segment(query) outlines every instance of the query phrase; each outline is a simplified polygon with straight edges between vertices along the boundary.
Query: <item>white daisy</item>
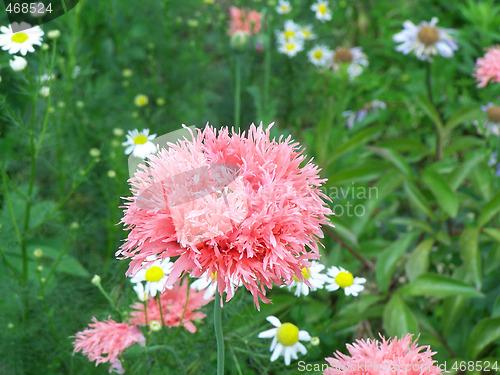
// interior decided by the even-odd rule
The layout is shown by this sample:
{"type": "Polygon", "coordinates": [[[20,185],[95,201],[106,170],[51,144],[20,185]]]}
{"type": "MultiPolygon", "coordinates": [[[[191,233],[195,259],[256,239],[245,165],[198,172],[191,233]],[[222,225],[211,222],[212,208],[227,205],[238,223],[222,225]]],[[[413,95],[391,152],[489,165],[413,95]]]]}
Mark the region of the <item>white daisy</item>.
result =
{"type": "Polygon", "coordinates": [[[42,46],[42,37],[44,33],[39,26],[31,27],[31,25],[25,22],[19,23],[14,22],[8,27],[2,26],[0,30],[3,34],[0,34],[0,45],[2,50],[6,50],[11,54],[19,53],[24,56],[29,52],[34,52],[34,45],[42,46]],[[13,30],[21,30],[15,33],[13,30]]]}
{"type": "MultiPolygon", "coordinates": [[[[208,271],[207,271],[190,285],[190,288],[200,291],[205,289],[204,299],[209,299],[214,296],[217,289],[217,273],[209,275],[208,271]]],[[[236,284],[241,287],[242,283],[240,282],[238,283],[232,282],[230,286],[231,294],[234,294],[236,284]]],[[[226,287],[226,293],[228,291],[226,287]]]]}
{"type": "Polygon", "coordinates": [[[149,129],[145,129],[140,132],[136,129],[128,132],[126,136],[127,141],[122,143],[123,146],[128,146],[124,153],[128,155],[132,153],[133,156],[145,159],[148,155],[153,154],[157,151],[156,145],[151,141],[155,139],[156,134],[149,135],[149,129]]]}
{"type": "Polygon", "coordinates": [[[322,22],[326,21],[330,21],[332,18],[330,9],[327,1],[319,0],[317,2],[312,5],[311,5],[310,9],[315,12],[315,14],[316,18],[322,22]]]}
{"type": "Polygon", "coordinates": [[[307,53],[309,61],[316,66],[320,67],[324,67],[325,66],[330,62],[333,57],[333,52],[327,47],[323,45],[318,45],[314,47],[307,53]]]}
{"type": "Polygon", "coordinates": [[[366,56],[363,52],[361,47],[345,48],[347,47],[339,47],[334,50],[333,54],[333,58],[331,59],[329,64],[335,72],[339,71],[341,67],[347,66],[347,74],[351,80],[360,75],[364,66],[368,66],[369,64],[366,56]]]}
{"type": "Polygon", "coordinates": [[[296,287],[294,295],[298,297],[302,295],[307,296],[310,290],[314,291],[318,289],[322,289],[324,285],[329,279],[325,274],[321,273],[324,270],[325,266],[315,261],[310,264],[309,271],[305,268],[303,268],[302,273],[303,277],[308,280],[311,286],[309,287],[304,281],[300,280],[295,276],[293,278],[294,280],[288,285],[283,285],[280,287],[286,287],[291,290],[296,287]]]}
{"type": "Polygon", "coordinates": [[[500,136],[500,106],[496,105],[492,103],[489,103],[485,106],[481,106],[481,110],[487,114],[487,118],[483,120],[480,125],[477,120],[473,122],[477,129],[478,134],[488,136],[492,134],[496,136],[500,136]]]}
{"type": "Polygon", "coordinates": [[[327,269],[327,274],[330,278],[329,285],[326,285],[326,289],[330,291],[334,291],[340,288],[343,288],[346,296],[350,295],[357,296],[359,292],[363,291],[365,286],[361,285],[366,282],[366,278],[355,277],[348,271],[341,267],[333,266],[327,269]]]}
{"type": "Polygon", "coordinates": [[[312,27],[312,25],[307,25],[300,28],[300,32],[304,40],[311,40],[316,38],[316,36],[313,32],[312,27]]]}
{"type": "Polygon", "coordinates": [[[308,352],[303,344],[298,341],[310,341],[311,337],[308,332],[301,330],[299,331],[298,327],[291,323],[281,323],[279,319],[274,316],[268,316],[266,319],[276,328],[273,328],[259,333],[258,338],[273,338],[270,349],[273,352],[270,359],[271,363],[283,355],[285,364],[289,366],[291,359],[298,360],[297,353],[298,351],[304,355],[308,352]]]}
{"type": "Polygon", "coordinates": [[[278,42],[278,52],[285,54],[290,57],[294,57],[297,53],[303,50],[303,42],[300,40],[290,40],[288,41],[278,42]]]}
{"type": "Polygon", "coordinates": [[[18,56],[13,56],[13,59],[9,61],[9,64],[14,71],[18,72],[24,70],[27,66],[28,64],[26,59],[22,57],[18,56]]]}
{"type": "Polygon", "coordinates": [[[378,100],[373,101],[366,104],[358,111],[347,110],[342,113],[343,117],[347,119],[346,121],[348,129],[352,129],[355,123],[362,121],[368,114],[373,113],[377,113],[379,109],[386,109],[386,103],[378,100]]]}
{"type": "Polygon", "coordinates": [[[283,43],[288,41],[303,40],[304,36],[302,32],[302,27],[293,21],[288,19],[284,24],[284,29],[276,31],[276,35],[277,37],[278,43],[283,43]]]}
{"type": "Polygon", "coordinates": [[[429,22],[424,21],[417,25],[408,20],[403,23],[403,30],[393,36],[393,41],[401,44],[396,47],[396,50],[406,55],[413,51],[419,60],[431,61],[431,57],[439,53],[442,57],[450,58],[458,48],[456,41],[450,34],[456,33],[450,29],[446,29],[435,27],[439,19],[435,17],[429,22]]]}
{"type": "Polygon", "coordinates": [[[162,293],[166,288],[171,290],[174,286],[165,286],[169,274],[172,270],[173,264],[168,257],[164,259],[155,261],[152,265],[137,272],[136,275],[131,278],[131,282],[137,284],[133,287],[137,294],[138,298],[142,301],[146,300],[148,295],[149,296],[155,297],[157,293],[162,293]],[[145,285],[141,284],[145,281],[145,285]]]}
{"type": "Polygon", "coordinates": [[[291,12],[292,8],[290,2],[285,0],[279,0],[278,5],[276,8],[276,12],[280,14],[287,14],[291,12]]]}

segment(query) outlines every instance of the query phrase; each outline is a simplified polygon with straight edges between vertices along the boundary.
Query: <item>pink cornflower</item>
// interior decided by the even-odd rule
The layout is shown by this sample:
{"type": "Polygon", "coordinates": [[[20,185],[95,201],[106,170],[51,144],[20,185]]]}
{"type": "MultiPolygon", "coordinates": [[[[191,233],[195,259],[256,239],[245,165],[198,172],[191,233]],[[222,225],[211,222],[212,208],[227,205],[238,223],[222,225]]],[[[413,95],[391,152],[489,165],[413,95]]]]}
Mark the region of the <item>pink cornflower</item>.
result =
{"type": "MultiPolygon", "coordinates": [[[[165,290],[160,296],[164,323],[168,327],[175,327],[182,323],[185,329],[191,333],[196,332],[196,327],[192,322],[197,319],[202,319],[207,315],[197,310],[211,301],[214,298],[204,299],[204,292],[200,292],[190,289],[188,301],[186,306],[187,288],[187,281],[181,285],[178,281],[172,289],[165,290]]],[[[147,314],[147,323],[146,320],[146,314],[144,314],[144,304],[140,301],[131,307],[136,310],[131,312],[131,318],[129,321],[131,324],[144,325],[153,321],[162,322],[158,301],[150,296],[146,304],[147,314]]]]}
{"type": "Polygon", "coordinates": [[[247,134],[231,133],[226,127],[218,131],[210,125],[192,135],[193,139],[180,141],[150,157],[143,171],[138,171],[130,181],[133,194],[128,200],[122,221],[130,231],[117,256],[131,259],[127,274],[135,274],[150,263],[149,256],[158,255],[158,259],[169,257],[174,263],[166,285],[172,285],[184,272],[198,278],[206,272],[214,276],[220,296],[227,292],[226,302],[232,298],[234,291],[230,284],[242,284],[253,294],[255,303],[259,307],[258,299],[269,302],[265,297],[266,289],[283,283],[290,284],[295,276],[300,280],[309,283],[301,272],[314,260],[319,258],[318,237],[322,237],[321,224],[328,224],[327,215],[333,214],[322,198],[329,199],[319,190],[324,180],[319,177],[319,168],[307,159],[298,143],[292,141],[290,137],[270,140],[270,126],[265,130],[252,124],[247,134]],[[196,181],[196,189],[222,182],[214,177],[217,165],[233,165],[237,170],[239,176],[220,190],[197,195],[186,185],[189,193],[185,193],[180,182],[172,195],[161,181],[184,180],[174,176],[189,176],[190,181],[196,181]],[[191,171],[209,168],[213,174],[201,173],[191,176],[191,171]]]}
{"type": "Polygon", "coordinates": [[[89,327],[75,335],[74,348],[73,354],[80,351],[89,358],[90,361],[96,361],[96,366],[101,363],[111,362],[110,372],[115,371],[122,374],[124,370],[118,357],[126,348],[136,343],[144,345],[146,340],[140,330],[135,326],[131,326],[125,323],[118,323],[110,319],[100,322],[94,317],[89,325],[89,327]]]}
{"type": "Polygon", "coordinates": [[[232,6],[231,6],[229,10],[231,19],[230,22],[230,28],[227,35],[231,36],[238,31],[246,33],[250,35],[255,35],[260,31],[261,27],[262,14],[254,10],[250,11],[246,9],[242,9],[232,6]]]}
{"type": "Polygon", "coordinates": [[[477,59],[474,75],[479,82],[477,86],[482,87],[486,86],[490,80],[500,83],[500,46],[497,46],[489,48],[486,54],[481,58],[477,59]]]}
{"type": "Polygon", "coordinates": [[[336,358],[326,358],[326,360],[331,366],[323,372],[323,375],[339,375],[343,374],[356,375],[394,375],[403,373],[407,375],[418,375],[422,374],[431,375],[443,374],[439,367],[434,365],[437,362],[431,358],[436,353],[431,351],[429,346],[422,346],[418,347],[416,339],[412,344],[412,335],[409,334],[399,340],[396,338],[388,340],[381,336],[382,341],[374,340],[357,340],[356,343],[346,345],[351,356],[344,355],[338,351],[334,354],[336,358]]]}

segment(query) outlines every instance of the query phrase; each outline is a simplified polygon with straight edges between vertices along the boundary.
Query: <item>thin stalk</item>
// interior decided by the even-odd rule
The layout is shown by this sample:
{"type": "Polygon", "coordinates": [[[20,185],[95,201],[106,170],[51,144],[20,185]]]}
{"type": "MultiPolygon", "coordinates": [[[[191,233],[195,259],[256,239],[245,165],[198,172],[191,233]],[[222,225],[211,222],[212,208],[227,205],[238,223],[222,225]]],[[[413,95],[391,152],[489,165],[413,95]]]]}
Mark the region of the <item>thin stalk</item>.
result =
{"type": "Polygon", "coordinates": [[[426,63],[426,82],[427,92],[428,98],[431,104],[434,106],[433,94],[432,93],[432,82],[431,67],[431,63],[429,62],[426,63]]]}
{"type": "Polygon", "coordinates": [[[156,298],[158,302],[160,315],[161,317],[162,328],[165,327],[164,315],[163,315],[161,302],[160,295],[159,293],[156,298]]]}
{"type": "Polygon", "coordinates": [[[222,326],[222,318],[221,297],[217,288],[214,303],[214,325],[216,337],[217,345],[217,375],[224,375],[224,340],[222,326]]]}
{"type": "Polygon", "coordinates": [[[122,315],[120,311],[117,307],[114,302],[109,295],[103,288],[100,282],[99,281],[96,285],[97,287],[103,295],[108,301],[113,309],[115,310],[118,315],[120,321],[122,321],[122,315]]]}
{"type": "Polygon", "coordinates": [[[239,130],[240,125],[241,107],[241,55],[238,53],[235,58],[235,86],[234,109],[234,127],[236,132],[240,131],[239,130]]]}

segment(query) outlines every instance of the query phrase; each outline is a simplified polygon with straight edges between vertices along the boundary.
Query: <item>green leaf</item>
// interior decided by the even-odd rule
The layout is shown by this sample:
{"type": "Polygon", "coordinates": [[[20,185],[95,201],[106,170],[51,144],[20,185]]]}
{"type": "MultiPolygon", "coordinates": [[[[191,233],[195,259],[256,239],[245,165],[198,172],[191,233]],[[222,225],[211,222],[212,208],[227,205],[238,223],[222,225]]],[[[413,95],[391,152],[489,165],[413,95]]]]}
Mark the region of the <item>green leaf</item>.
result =
{"type": "Polygon", "coordinates": [[[422,95],[418,95],[416,99],[417,104],[422,108],[427,115],[433,122],[441,132],[443,128],[443,124],[439,114],[435,107],[430,103],[426,96],[422,95]]]}
{"type": "Polygon", "coordinates": [[[469,174],[477,165],[480,162],[484,159],[484,155],[479,154],[475,154],[474,157],[467,161],[458,165],[455,169],[450,175],[448,179],[448,183],[452,190],[456,191],[458,188],[469,175],[469,174]]]}
{"type": "Polygon", "coordinates": [[[423,181],[429,188],[433,194],[436,199],[437,204],[451,217],[455,217],[458,213],[459,203],[457,198],[455,194],[443,178],[437,173],[430,169],[428,169],[423,172],[422,177],[423,181]]]}
{"type": "Polygon", "coordinates": [[[390,149],[371,146],[366,147],[373,152],[387,160],[403,173],[404,175],[409,176],[413,173],[409,165],[402,156],[395,151],[390,149]]]}
{"type": "Polygon", "coordinates": [[[382,126],[373,126],[375,127],[368,128],[363,130],[354,136],[346,142],[342,143],[333,153],[329,159],[327,164],[329,164],[337,159],[341,156],[355,148],[361,145],[367,143],[371,139],[377,136],[382,130],[382,126]]]}
{"type": "Polygon", "coordinates": [[[349,244],[354,247],[357,248],[359,247],[358,239],[356,235],[347,225],[347,224],[340,220],[338,217],[332,216],[330,221],[336,226],[331,230],[349,244]]]}
{"type": "Polygon", "coordinates": [[[328,184],[331,186],[349,185],[354,182],[358,182],[371,181],[377,179],[385,172],[386,168],[382,166],[367,165],[363,166],[354,168],[350,168],[332,175],[331,174],[328,180],[328,184]]]}
{"type": "Polygon", "coordinates": [[[457,138],[448,145],[445,150],[444,156],[451,156],[458,152],[476,147],[479,147],[485,144],[485,140],[474,136],[463,136],[457,138]]]}
{"type": "Polygon", "coordinates": [[[478,241],[479,230],[476,228],[466,228],[461,235],[459,241],[460,251],[462,260],[466,270],[468,274],[474,282],[476,289],[480,290],[482,284],[481,261],[481,255],[479,250],[478,241]]]}
{"type": "Polygon", "coordinates": [[[434,232],[432,228],[432,227],[427,221],[419,219],[405,218],[403,218],[397,217],[393,219],[392,218],[390,222],[396,225],[402,225],[406,226],[409,230],[411,230],[415,228],[420,229],[425,232],[431,234],[435,233],[434,232]]]}
{"type": "Polygon", "coordinates": [[[396,267],[397,263],[405,253],[408,248],[418,233],[419,232],[411,232],[402,236],[394,242],[385,250],[379,255],[376,267],[376,280],[381,290],[385,293],[387,293],[392,275],[396,267]]]}
{"type": "Polygon", "coordinates": [[[429,255],[431,250],[434,243],[434,239],[428,238],[420,243],[413,251],[407,261],[405,267],[406,273],[410,281],[411,281],[423,273],[427,272],[429,265],[429,255]]]}
{"type": "Polygon", "coordinates": [[[446,123],[445,128],[449,135],[454,128],[463,123],[477,119],[483,116],[483,112],[475,105],[471,105],[469,106],[461,107],[458,111],[454,113],[446,123]]]}
{"type": "Polygon", "coordinates": [[[471,286],[460,281],[436,274],[427,273],[419,276],[408,284],[399,289],[397,292],[405,295],[422,296],[430,296],[438,298],[443,298],[448,296],[459,295],[474,298],[484,297],[484,295],[476,290],[471,286]]]}
{"type": "Polygon", "coordinates": [[[463,314],[465,306],[467,302],[467,297],[461,296],[450,296],[445,298],[443,304],[443,310],[441,322],[442,331],[446,337],[451,333],[455,325],[463,314]]]}
{"type": "Polygon", "coordinates": [[[401,337],[409,333],[416,334],[418,333],[418,322],[415,316],[399,295],[393,295],[389,301],[385,306],[383,314],[383,323],[386,333],[390,336],[395,337],[393,336],[401,337]]]}
{"type": "Polygon", "coordinates": [[[499,242],[500,242],[500,230],[498,229],[492,228],[486,227],[488,228],[483,228],[483,232],[487,234],[493,239],[499,242]]]}
{"type": "Polygon", "coordinates": [[[425,197],[413,183],[409,181],[405,181],[404,185],[404,189],[407,195],[409,200],[416,208],[429,217],[437,221],[437,219],[434,213],[431,209],[429,203],[425,197]]]}
{"type": "Polygon", "coordinates": [[[478,227],[482,227],[490,221],[500,210],[500,192],[499,192],[484,206],[478,219],[478,227]]]}
{"type": "Polygon", "coordinates": [[[477,165],[476,167],[470,175],[471,181],[473,182],[474,186],[481,195],[483,199],[489,201],[492,195],[492,181],[491,176],[492,174],[490,169],[484,162],[477,165]]]}
{"type": "Polygon", "coordinates": [[[487,318],[480,321],[472,330],[469,337],[467,344],[467,354],[469,359],[474,359],[478,358],[479,354],[491,343],[496,340],[500,338],[500,317],[496,317],[494,318],[487,318]]]}

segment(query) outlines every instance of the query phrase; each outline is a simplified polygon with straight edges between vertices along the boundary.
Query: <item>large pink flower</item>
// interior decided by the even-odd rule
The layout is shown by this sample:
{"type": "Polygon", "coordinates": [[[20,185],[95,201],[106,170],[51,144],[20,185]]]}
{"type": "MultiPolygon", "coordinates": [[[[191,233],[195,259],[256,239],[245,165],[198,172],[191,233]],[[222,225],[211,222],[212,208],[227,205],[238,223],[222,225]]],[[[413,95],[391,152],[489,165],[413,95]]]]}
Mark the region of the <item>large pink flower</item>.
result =
{"type": "Polygon", "coordinates": [[[477,86],[482,87],[486,86],[490,80],[500,83],[500,46],[490,47],[484,57],[477,59],[474,76],[476,77],[479,82],[477,86]]]}
{"type": "Polygon", "coordinates": [[[261,27],[262,14],[254,10],[250,11],[231,6],[229,11],[231,19],[230,22],[230,28],[228,32],[229,36],[231,36],[237,32],[244,32],[250,35],[256,34],[260,31],[261,27]]]}
{"type": "Polygon", "coordinates": [[[140,330],[135,326],[131,326],[125,323],[118,323],[110,319],[100,323],[94,316],[88,328],[76,334],[74,344],[74,353],[80,351],[89,358],[90,361],[96,361],[96,366],[101,363],[111,362],[110,372],[115,371],[119,373],[125,372],[118,357],[126,348],[136,343],[144,345],[146,340],[140,330]]]}
{"type": "Polygon", "coordinates": [[[332,214],[322,198],[329,199],[319,190],[324,180],[320,179],[318,167],[307,160],[302,148],[290,138],[270,139],[270,126],[265,131],[261,124],[258,128],[253,124],[247,134],[230,133],[226,127],[219,131],[208,125],[190,140],[182,140],[150,157],[149,166],[137,172],[131,180],[133,196],[129,198],[122,221],[131,232],[116,256],[132,259],[126,274],[134,274],[152,263],[153,256],[177,258],[167,281],[171,286],[184,272],[198,278],[206,272],[215,276],[220,294],[227,293],[226,302],[234,296],[231,284],[241,283],[251,292],[258,308],[258,299],[269,302],[265,297],[266,289],[284,282],[288,285],[295,276],[307,282],[302,273],[303,268],[309,266],[309,260],[319,259],[317,237],[323,237],[320,225],[329,223],[326,216],[332,214]],[[239,174],[232,182],[228,176],[235,168],[239,174]],[[216,191],[204,188],[217,185],[216,191]],[[233,166],[225,169],[219,166],[233,166]]]}
{"type": "MultiPolygon", "coordinates": [[[[197,310],[208,303],[213,299],[204,299],[204,293],[190,289],[188,301],[186,306],[187,288],[187,281],[181,285],[178,281],[172,289],[166,289],[160,296],[164,323],[168,327],[173,327],[178,326],[181,322],[185,329],[192,333],[196,332],[196,327],[192,321],[198,319],[202,319],[207,315],[197,310]]],[[[146,325],[146,316],[149,324],[153,321],[162,322],[158,301],[154,297],[150,297],[146,304],[147,316],[144,312],[144,305],[141,301],[131,306],[136,310],[131,312],[130,324],[146,325]]]]}
{"type": "Polygon", "coordinates": [[[425,374],[428,375],[435,375],[442,374],[440,368],[435,365],[436,361],[431,358],[436,353],[431,351],[429,346],[418,347],[416,340],[412,343],[412,335],[409,334],[399,340],[396,338],[388,340],[381,336],[382,341],[374,340],[357,340],[356,343],[346,345],[351,356],[345,355],[337,351],[334,358],[325,358],[331,367],[324,371],[323,375],[394,375],[398,374],[415,375],[425,374]]]}

